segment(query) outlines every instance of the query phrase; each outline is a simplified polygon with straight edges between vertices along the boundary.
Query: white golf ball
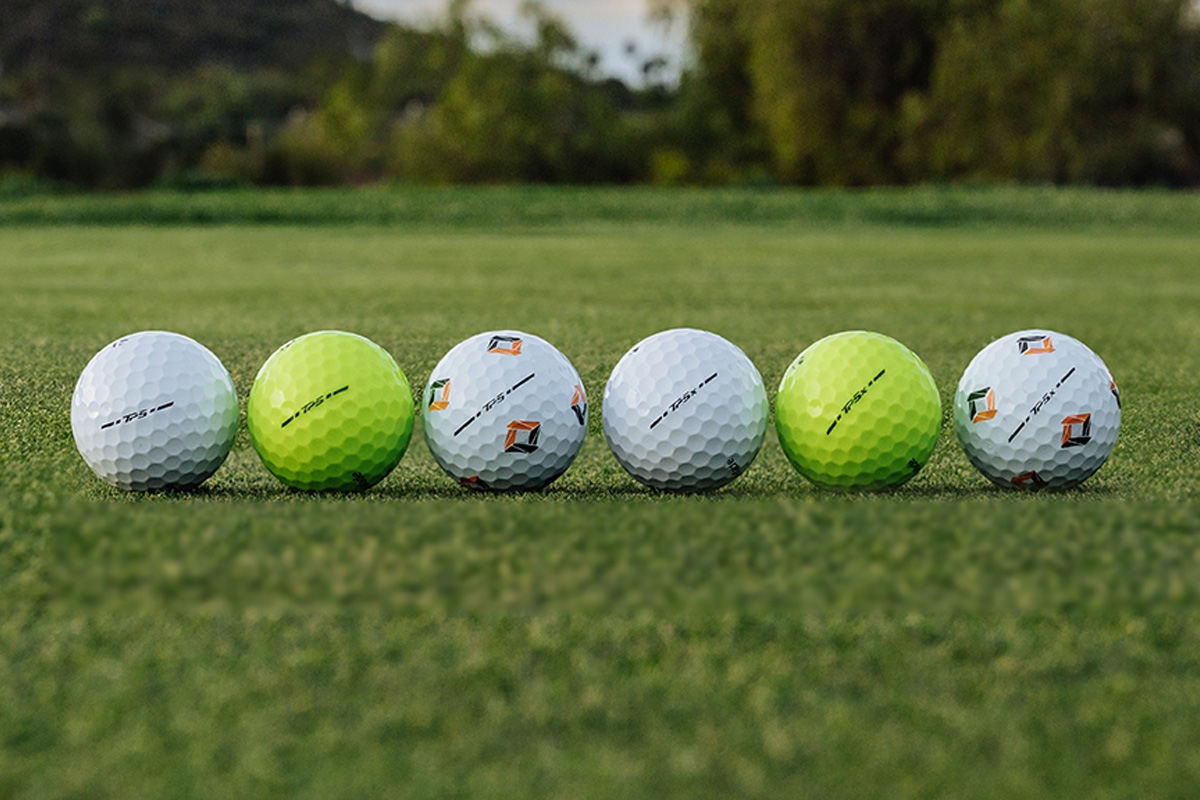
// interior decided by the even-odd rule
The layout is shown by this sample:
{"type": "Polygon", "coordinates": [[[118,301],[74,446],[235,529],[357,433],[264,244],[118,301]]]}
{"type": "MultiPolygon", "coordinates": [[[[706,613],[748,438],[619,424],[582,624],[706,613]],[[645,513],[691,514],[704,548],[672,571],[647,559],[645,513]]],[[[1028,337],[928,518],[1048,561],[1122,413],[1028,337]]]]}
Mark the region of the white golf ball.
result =
{"type": "Polygon", "coordinates": [[[617,461],[636,479],[651,488],[690,491],[715,489],[735,479],[751,465],[764,439],[768,417],[767,397],[762,378],[750,359],[736,346],[714,333],[691,329],[677,329],[659,332],[639,342],[620,359],[607,382],[603,402],[603,423],[606,439],[617,461]]]}
{"type": "Polygon", "coordinates": [[[223,463],[233,443],[238,424],[238,405],[233,384],[223,364],[207,348],[181,334],[148,330],[123,337],[98,352],[87,365],[76,384],[72,400],[71,421],[75,442],[86,463],[103,481],[125,490],[182,489],[196,486],[213,474],[223,463]]]}
{"type": "Polygon", "coordinates": [[[587,396],[578,373],[566,357],[545,339],[518,331],[504,330],[481,333],[454,346],[434,367],[424,393],[422,421],[426,443],[437,462],[451,478],[471,488],[497,491],[534,490],[547,486],[567,470],[580,449],[587,430],[588,408],[587,396]]]}
{"type": "Polygon", "coordinates": [[[1011,488],[1066,488],[1082,483],[1105,463],[1117,440],[1121,416],[1119,393],[1105,364],[1088,347],[1072,337],[1049,330],[1039,329],[1016,332],[995,341],[975,356],[959,381],[954,404],[955,431],[967,456],[983,475],[998,485],[1011,488]]]}

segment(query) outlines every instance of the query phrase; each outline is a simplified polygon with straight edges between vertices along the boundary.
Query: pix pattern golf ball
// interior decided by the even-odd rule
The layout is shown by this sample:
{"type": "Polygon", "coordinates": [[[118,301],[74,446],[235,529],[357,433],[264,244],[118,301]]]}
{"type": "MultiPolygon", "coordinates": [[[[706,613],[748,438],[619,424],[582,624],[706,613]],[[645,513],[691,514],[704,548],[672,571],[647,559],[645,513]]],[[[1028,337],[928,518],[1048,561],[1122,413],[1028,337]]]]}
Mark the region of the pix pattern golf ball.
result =
{"type": "Polygon", "coordinates": [[[324,331],[306,334],[283,345],[265,362],[254,381],[248,404],[248,426],[254,446],[266,468],[285,484],[305,491],[366,489],[383,479],[399,462],[409,443],[414,423],[414,401],[406,377],[392,357],[378,345],[359,335],[336,331],[324,331]]]}
{"type": "Polygon", "coordinates": [[[768,415],[768,402],[762,378],[750,359],[736,346],[714,333],[691,329],[677,329],[659,332],[639,342],[620,359],[607,382],[603,402],[603,423],[606,439],[617,461],[636,479],[651,488],[686,491],[712,490],[729,483],[750,467],[764,440],[768,415]]]}
{"type": "Polygon", "coordinates": [[[75,443],[88,466],[105,482],[125,490],[181,489],[197,486],[220,468],[230,450],[238,427],[238,405],[231,377],[216,356],[194,340],[175,332],[149,331],[128,335],[108,345],[92,358],[77,381],[72,400],[71,420],[75,443]]]}
{"type": "Polygon", "coordinates": [[[911,350],[890,337],[866,331],[848,331],[825,337],[802,352],[786,370],[776,397],[776,426],[783,450],[797,471],[819,486],[833,490],[880,490],[904,484],[924,466],[935,446],[941,428],[941,405],[936,385],[927,367],[911,350]]]}
{"type": "Polygon", "coordinates": [[[580,450],[587,429],[588,399],[578,373],[564,355],[543,338],[518,331],[506,330],[480,333],[454,346],[434,367],[424,394],[423,425],[426,443],[439,464],[451,478],[470,488],[497,491],[536,490],[548,485],[566,471],[580,450]]]}
{"type": "Polygon", "coordinates": [[[993,483],[1008,488],[1067,488],[1083,482],[1105,463],[1117,440],[1121,415],[1119,392],[1106,366],[1089,348],[1071,336],[1043,329],[1019,331],[994,341],[977,354],[966,369],[958,385],[953,411],[957,436],[969,460],[993,483]]]}

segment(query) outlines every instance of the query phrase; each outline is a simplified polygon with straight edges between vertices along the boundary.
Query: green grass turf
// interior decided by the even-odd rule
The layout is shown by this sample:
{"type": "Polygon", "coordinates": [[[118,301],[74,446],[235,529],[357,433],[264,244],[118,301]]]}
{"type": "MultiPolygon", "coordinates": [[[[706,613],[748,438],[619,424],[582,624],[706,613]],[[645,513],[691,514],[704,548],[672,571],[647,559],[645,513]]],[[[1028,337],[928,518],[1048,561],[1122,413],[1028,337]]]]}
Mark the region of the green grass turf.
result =
{"type": "Polygon", "coordinates": [[[1200,487],[1200,270],[1198,195],[1007,189],[799,193],[541,189],[360,191],[0,198],[0,578],[0,797],[47,797],[1015,797],[1191,797],[1200,775],[1200,487]],[[392,351],[418,391],[438,357],[463,337],[498,326],[545,335],[573,359],[592,395],[590,435],[573,469],[542,495],[473,496],[441,475],[418,434],[396,472],[365,495],[306,496],[282,489],[260,466],[243,429],[226,466],[197,493],[127,496],[99,484],[74,451],[69,424],[70,389],[91,354],[119,335],[144,328],[176,329],[205,343],[226,362],[243,402],[258,366],[285,340],[320,327],[359,331],[392,351]],[[742,346],[773,389],[793,356],[821,335],[853,327],[880,330],[910,345],[932,368],[946,407],[969,358],[992,338],[1023,327],[1046,326],[1078,336],[1103,356],[1123,389],[1123,432],[1110,462],[1079,491],[1015,496],[991,488],[969,465],[947,427],[928,467],[901,491],[857,498],[820,493],[791,471],[771,431],[755,466],[726,490],[684,499],[644,491],[609,456],[600,426],[599,403],[609,369],[639,337],[679,324],[712,329],[742,346]]]}

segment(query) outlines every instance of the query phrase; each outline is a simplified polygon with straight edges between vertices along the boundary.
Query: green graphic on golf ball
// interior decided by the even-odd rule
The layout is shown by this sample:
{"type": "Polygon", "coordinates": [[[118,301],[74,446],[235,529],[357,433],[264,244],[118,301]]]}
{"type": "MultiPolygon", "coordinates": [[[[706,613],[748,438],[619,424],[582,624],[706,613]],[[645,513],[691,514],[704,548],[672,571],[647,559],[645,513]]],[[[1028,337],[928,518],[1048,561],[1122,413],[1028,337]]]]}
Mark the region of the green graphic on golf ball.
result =
{"type": "Polygon", "coordinates": [[[797,471],[820,487],[832,490],[879,490],[901,485],[915,475],[925,464],[935,446],[941,427],[941,405],[936,385],[927,367],[912,351],[888,336],[864,331],[850,331],[831,335],[810,346],[793,361],[782,379],[776,399],[776,426],[783,450],[797,471]]]}
{"type": "Polygon", "coordinates": [[[414,425],[414,401],[405,375],[387,351],[362,336],[336,331],[322,331],[304,335],[283,345],[267,360],[256,377],[248,401],[248,426],[253,444],[266,468],[286,485],[303,490],[344,490],[368,488],[383,479],[399,462],[409,443],[414,425]]]}

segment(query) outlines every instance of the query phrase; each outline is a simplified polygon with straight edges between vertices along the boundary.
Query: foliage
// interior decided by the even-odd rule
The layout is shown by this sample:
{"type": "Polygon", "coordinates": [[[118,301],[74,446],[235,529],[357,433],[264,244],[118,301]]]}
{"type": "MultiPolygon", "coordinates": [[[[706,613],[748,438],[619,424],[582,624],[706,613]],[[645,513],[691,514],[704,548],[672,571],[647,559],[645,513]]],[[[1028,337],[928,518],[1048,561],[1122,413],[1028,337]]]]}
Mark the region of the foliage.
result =
{"type": "MultiPolygon", "coordinates": [[[[1127,184],[1192,182],[1200,178],[1200,150],[1196,146],[1196,82],[1200,67],[1200,26],[1191,19],[1189,0],[986,0],[866,0],[854,4],[826,0],[696,0],[692,5],[692,33],[698,55],[696,84],[742,76],[748,91],[709,94],[726,116],[744,119],[748,101],[754,123],[766,134],[773,174],[785,181],[806,184],[854,185],[932,180],[972,179],[1127,184]],[[732,62],[715,54],[738,54],[732,62]]],[[[707,157],[719,163],[725,157],[716,149],[707,157]]]]}
{"type": "Polygon", "coordinates": [[[1180,70],[1196,70],[1200,63],[1183,48],[1200,46],[1198,31],[1180,26],[1189,0],[1090,0],[1086,3],[1064,2],[1033,3],[1008,1],[962,22],[946,35],[924,107],[915,99],[911,122],[929,127],[916,136],[932,150],[920,165],[938,176],[1104,184],[1177,183],[1200,175],[1200,153],[1182,139],[1187,117],[1179,113],[1178,97],[1192,90],[1181,82],[1180,70]]]}
{"type": "Polygon", "coordinates": [[[205,154],[215,146],[245,148],[281,129],[290,109],[301,107],[311,93],[299,80],[275,71],[244,73],[221,67],[209,67],[183,75],[143,70],[124,69],[77,75],[24,76],[11,80],[12,94],[25,99],[25,105],[5,123],[0,119],[0,141],[7,137],[20,145],[0,152],[0,167],[16,167],[67,184],[107,189],[143,186],[205,164],[205,154]]]}
{"type": "Polygon", "coordinates": [[[894,158],[901,142],[900,111],[907,98],[927,87],[936,45],[934,39],[946,3],[935,0],[871,0],[850,4],[830,0],[770,1],[746,25],[753,44],[748,67],[754,77],[756,111],[769,135],[777,169],[790,183],[852,185],[901,182],[908,178],[894,158]]]}
{"type": "MultiPolygon", "coordinates": [[[[201,173],[259,184],[307,185],[396,178],[425,182],[494,181],[586,182],[643,180],[648,172],[650,125],[635,113],[637,102],[624,84],[594,75],[596,56],[581,49],[569,31],[535,4],[526,5],[526,18],[537,35],[532,43],[507,34],[487,21],[467,17],[467,3],[460,3],[439,30],[419,31],[392,24],[381,31],[368,59],[358,59],[353,49],[334,50],[291,74],[276,67],[291,65],[271,55],[276,50],[245,42],[259,67],[249,70],[223,49],[228,43],[216,27],[213,48],[199,56],[202,66],[180,71],[169,57],[152,66],[113,54],[114,67],[101,59],[92,71],[79,75],[67,57],[54,69],[26,65],[0,85],[0,113],[7,99],[15,112],[0,116],[0,144],[10,140],[0,162],[77,185],[105,188],[134,187],[201,173]]],[[[250,24],[256,34],[287,20],[309,34],[317,19],[302,23],[282,9],[250,24]]],[[[198,45],[191,40],[165,46],[189,53],[198,45]]],[[[203,27],[209,17],[197,10],[192,22],[203,27]]],[[[41,17],[26,9],[26,27],[41,17]]],[[[20,57],[20,35],[10,52],[20,57]]],[[[136,23],[123,17],[117,31],[136,23]]],[[[172,15],[159,20],[170,27],[172,15]]]]}
{"type": "Polygon", "coordinates": [[[462,7],[438,31],[416,32],[397,26],[382,40],[371,63],[350,69],[324,96],[317,115],[335,143],[370,172],[415,182],[567,182],[624,181],[645,175],[645,158],[633,121],[620,113],[611,83],[594,77],[594,55],[581,49],[571,33],[537,4],[526,4],[524,14],[536,37],[528,43],[485,21],[468,20],[462,7]]]}
{"type": "Polygon", "coordinates": [[[573,183],[628,180],[645,174],[638,145],[602,87],[588,81],[582,73],[581,52],[573,37],[555,20],[537,11],[532,15],[538,38],[530,47],[499,34],[481,50],[464,49],[459,67],[445,84],[436,104],[408,116],[397,124],[392,143],[396,176],[423,182],[533,181],[573,183]]]}
{"type": "Polygon", "coordinates": [[[745,181],[767,158],[766,138],[754,117],[752,107],[754,92],[750,71],[748,38],[742,28],[745,21],[735,5],[716,3],[696,3],[691,22],[697,69],[683,73],[672,120],[666,132],[668,141],[678,149],[657,153],[656,178],[674,182],[676,178],[713,183],[745,181]]]}
{"type": "Polygon", "coordinates": [[[0,4],[0,63],[10,72],[58,72],[85,73],[116,68],[146,69],[153,71],[186,72],[215,63],[247,70],[268,68],[307,69],[317,60],[341,61],[347,53],[367,53],[386,25],[337,0],[273,0],[269,3],[222,0],[182,3],[171,0],[6,0],[0,4]]]}
{"type": "Polygon", "coordinates": [[[228,0],[188,4],[156,0],[139,4],[117,0],[15,0],[0,7],[0,146],[0,168],[19,169],[72,185],[108,189],[137,187],[203,172],[214,162],[230,173],[207,179],[234,178],[263,183],[342,181],[344,156],[316,156],[322,142],[292,118],[295,110],[315,106],[325,88],[359,55],[367,55],[387,26],[334,0],[290,0],[265,5],[228,0]],[[314,160],[328,162],[314,170],[314,160]]]}
{"type": "Polygon", "coordinates": [[[0,12],[0,170],[90,188],[246,183],[274,185],[474,182],[865,185],[952,181],[997,181],[1180,186],[1200,183],[1200,15],[1193,0],[657,0],[658,14],[687,13],[691,56],[676,85],[665,80],[661,58],[644,58],[642,86],[632,87],[597,73],[598,58],[537,2],[523,3],[525,36],[502,30],[463,0],[450,3],[443,23],[426,31],[377,22],[334,0],[290,0],[277,4],[102,0],[11,0],[0,12]]]}

